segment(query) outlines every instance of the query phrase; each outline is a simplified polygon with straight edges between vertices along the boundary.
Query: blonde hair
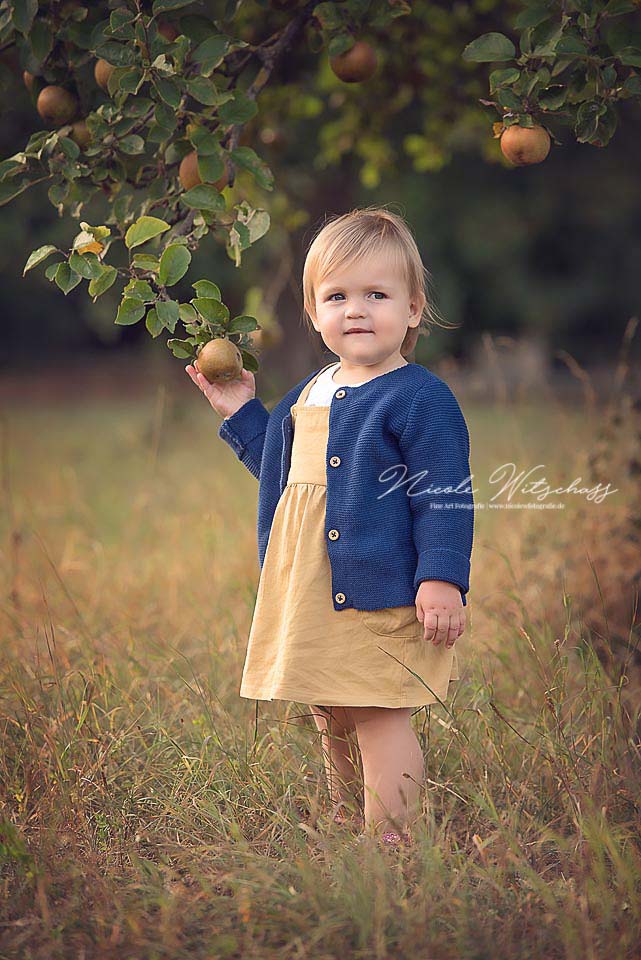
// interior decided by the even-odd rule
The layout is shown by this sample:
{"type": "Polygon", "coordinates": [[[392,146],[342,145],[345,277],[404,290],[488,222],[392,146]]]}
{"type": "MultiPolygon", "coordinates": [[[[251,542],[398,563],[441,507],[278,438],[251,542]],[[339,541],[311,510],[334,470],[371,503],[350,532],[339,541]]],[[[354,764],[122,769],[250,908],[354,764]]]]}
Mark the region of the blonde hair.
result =
{"type": "Polygon", "coordinates": [[[428,336],[433,325],[452,328],[459,325],[446,323],[439,314],[431,298],[431,275],[424,265],[411,230],[404,218],[382,206],[371,206],[353,209],[348,213],[328,218],[315,235],[308,249],[303,270],[303,288],[304,322],[310,331],[314,331],[311,319],[316,317],[315,304],[316,291],[325,278],[333,272],[366,257],[389,252],[402,272],[411,299],[424,295],[425,301],[418,326],[407,330],[401,349],[403,357],[411,354],[421,333],[428,336]]]}

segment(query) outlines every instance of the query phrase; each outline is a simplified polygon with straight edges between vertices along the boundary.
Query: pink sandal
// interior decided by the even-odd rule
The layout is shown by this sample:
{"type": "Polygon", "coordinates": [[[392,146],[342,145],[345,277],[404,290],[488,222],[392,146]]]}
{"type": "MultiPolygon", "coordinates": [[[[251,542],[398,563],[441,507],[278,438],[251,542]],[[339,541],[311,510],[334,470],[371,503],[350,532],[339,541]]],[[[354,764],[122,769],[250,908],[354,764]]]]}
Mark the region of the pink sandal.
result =
{"type": "Polygon", "coordinates": [[[382,834],[380,840],[383,846],[392,848],[398,850],[402,848],[407,848],[413,846],[413,841],[409,831],[404,831],[401,833],[394,831],[387,831],[382,834]]]}

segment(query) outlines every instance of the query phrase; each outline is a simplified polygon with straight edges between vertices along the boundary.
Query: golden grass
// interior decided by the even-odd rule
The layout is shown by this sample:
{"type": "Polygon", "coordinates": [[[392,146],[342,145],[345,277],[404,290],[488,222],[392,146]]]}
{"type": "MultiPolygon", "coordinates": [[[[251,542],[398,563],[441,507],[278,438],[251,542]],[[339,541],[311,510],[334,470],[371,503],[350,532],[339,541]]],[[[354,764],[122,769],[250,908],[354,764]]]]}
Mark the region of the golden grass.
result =
{"type": "MultiPolygon", "coordinates": [[[[395,858],[331,823],[318,736],[304,704],[244,701],[238,688],[258,577],[255,535],[257,483],[216,436],[219,420],[186,386],[174,396],[162,388],[135,404],[103,400],[45,408],[6,404],[2,413],[3,516],[2,527],[0,834],[0,955],[34,957],[293,957],[584,958],[638,956],[641,926],[639,691],[633,669],[638,632],[632,601],[609,566],[597,571],[605,604],[633,612],[623,648],[585,621],[603,606],[586,551],[586,536],[607,555],[617,552],[623,520],[635,506],[630,486],[613,465],[611,481],[623,491],[612,507],[568,503],[565,511],[502,510],[478,512],[467,632],[459,642],[462,677],[448,703],[417,712],[413,720],[427,759],[416,848],[395,858]]],[[[526,468],[545,462],[549,480],[567,483],[586,468],[600,426],[609,444],[606,414],[548,401],[542,405],[487,404],[465,409],[472,436],[472,470],[487,501],[491,469],[510,459],[526,468]]]]}

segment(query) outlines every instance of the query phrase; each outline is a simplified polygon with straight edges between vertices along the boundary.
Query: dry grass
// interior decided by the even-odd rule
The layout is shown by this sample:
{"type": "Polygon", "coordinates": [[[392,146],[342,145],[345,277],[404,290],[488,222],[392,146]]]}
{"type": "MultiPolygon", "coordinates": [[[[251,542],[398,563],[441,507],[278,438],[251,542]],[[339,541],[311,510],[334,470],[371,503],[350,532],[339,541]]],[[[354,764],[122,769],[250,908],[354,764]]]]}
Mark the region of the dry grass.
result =
{"type": "Polygon", "coordinates": [[[413,717],[428,763],[416,849],[394,860],[375,848],[355,846],[350,831],[330,823],[316,728],[301,704],[248,702],[237,695],[258,575],[255,539],[256,482],[215,435],[219,421],[186,384],[183,394],[160,389],[133,404],[116,400],[28,407],[4,401],[2,443],[4,510],[2,521],[0,837],[0,956],[42,958],[217,957],[356,958],[631,958],[639,955],[641,923],[639,684],[633,670],[639,636],[627,550],[626,517],[637,507],[622,463],[634,463],[634,399],[616,401],[617,423],[590,401],[576,409],[553,401],[526,406],[503,401],[465,408],[472,435],[472,468],[485,501],[492,492],[485,479],[502,462],[545,463],[549,480],[566,483],[588,469],[605,473],[622,494],[610,505],[568,503],[564,511],[506,510],[478,511],[468,632],[460,641],[462,676],[452,700],[413,717]],[[603,428],[601,464],[588,462],[603,428]]]}

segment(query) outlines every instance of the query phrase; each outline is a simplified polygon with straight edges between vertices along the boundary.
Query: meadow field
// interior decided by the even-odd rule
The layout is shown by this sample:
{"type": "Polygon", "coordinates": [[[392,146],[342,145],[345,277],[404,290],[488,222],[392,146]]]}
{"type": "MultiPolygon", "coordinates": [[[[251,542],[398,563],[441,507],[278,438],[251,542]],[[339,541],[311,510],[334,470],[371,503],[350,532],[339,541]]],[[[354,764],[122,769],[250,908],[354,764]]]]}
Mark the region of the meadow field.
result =
{"type": "Polygon", "coordinates": [[[2,392],[2,599],[0,611],[0,956],[34,958],[369,958],[540,958],[565,960],[638,957],[641,951],[641,747],[638,585],[639,569],[639,401],[628,388],[630,372],[613,371],[611,403],[598,402],[586,388],[573,403],[547,395],[532,402],[461,399],[470,430],[477,501],[491,502],[490,473],[508,461],[525,470],[542,463],[553,486],[580,476],[619,488],[600,503],[575,494],[552,495],[557,509],[481,508],[477,511],[467,629],[457,644],[461,674],[447,702],[415,710],[413,721],[424,750],[427,771],[414,849],[397,854],[357,842],[354,830],[332,823],[317,730],[305,704],[245,701],[237,692],[259,576],[255,531],[258,484],[217,435],[220,420],[187,379],[167,385],[141,373],[135,391],[94,391],[72,384],[2,392]]]}

